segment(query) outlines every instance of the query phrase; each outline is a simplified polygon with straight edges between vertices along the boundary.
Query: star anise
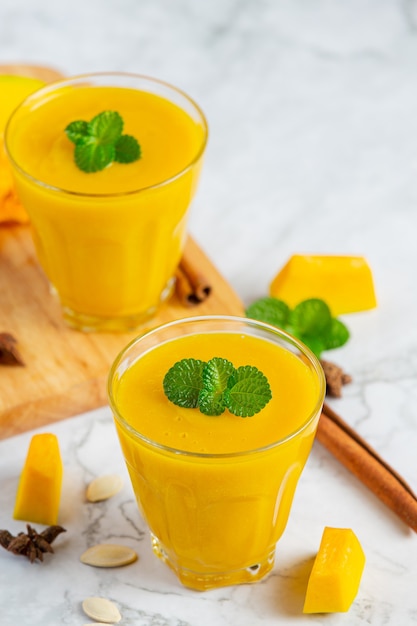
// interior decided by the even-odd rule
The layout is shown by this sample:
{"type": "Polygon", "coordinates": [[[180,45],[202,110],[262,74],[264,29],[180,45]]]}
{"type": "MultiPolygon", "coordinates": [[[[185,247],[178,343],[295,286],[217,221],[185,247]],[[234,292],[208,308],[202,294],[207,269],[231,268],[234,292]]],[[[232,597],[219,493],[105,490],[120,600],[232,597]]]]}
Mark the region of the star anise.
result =
{"type": "Polygon", "coordinates": [[[26,556],[32,564],[36,560],[43,561],[43,554],[47,552],[53,553],[52,543],[60,533],[65,532],[67,530],[58,525],[51,526],[39,533],[27,523],[27,533],[20,532],[17,536],[13,536],[8,530],[0,530],[0,545],[7,550],[14,554],[26,556]]]}

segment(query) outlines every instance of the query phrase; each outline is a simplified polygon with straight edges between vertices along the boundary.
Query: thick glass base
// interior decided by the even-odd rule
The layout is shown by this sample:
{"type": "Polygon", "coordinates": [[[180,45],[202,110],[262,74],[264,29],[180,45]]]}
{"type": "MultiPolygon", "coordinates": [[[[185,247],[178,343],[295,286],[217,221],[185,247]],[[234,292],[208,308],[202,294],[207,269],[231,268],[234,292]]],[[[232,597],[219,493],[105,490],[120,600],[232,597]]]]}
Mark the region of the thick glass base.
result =
{"type": "Polygon", "coordinates": [[[121,317],[102,317],[90,315],[75,311],[68,307],[62,305],[62,313],[65,323],[72,328],[84,332],[116,332],[121,333],[134,331],[142,326],[156,315],[160,305],[172,295],[176,279],[172,278],[168,283],[161,295],[158,305],[152,307],[140,313],[121,317]]]}
{"type": "Polygon", "coordinates": [[[151,533],[151,541],[154,554],[172,569],[182,584],[187,587],[199,591],[203,591],[215,588],[240,584],[254,583],[264,578],[272,569],[274,565],[275,549],[269,553],[267,557],[261,562],[242,569],[228,571],[198,572],[183,568],[179,564],[172,561],[161,543],[157,537],[151,533]]]}

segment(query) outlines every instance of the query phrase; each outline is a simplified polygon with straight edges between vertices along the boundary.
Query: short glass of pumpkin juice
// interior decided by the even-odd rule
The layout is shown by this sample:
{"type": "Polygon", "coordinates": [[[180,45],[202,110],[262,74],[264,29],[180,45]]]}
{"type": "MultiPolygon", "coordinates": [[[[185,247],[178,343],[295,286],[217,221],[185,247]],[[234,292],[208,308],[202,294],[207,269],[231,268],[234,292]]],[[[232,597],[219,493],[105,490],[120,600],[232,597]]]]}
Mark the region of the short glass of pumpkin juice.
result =
{"type": "Polygon", "coordinates": [[[125,331],[137,327],[156,312],[159,305],[172,291],[175,270],[183,250],[190,204],[195,193],[207,140],[207,124],[201,109],[190,97],[173,86],[148,77],[122,73],[100,73],[74,77],[48,85],[26,99],[10,117],[5,134],[6,149],[13,169],[18,194],[31,219],[38,259],[61,303],[65,320],[71,326],[84,331],[106,330],[125,331]],[[132,150],[132,137],[136,143],[132,150]]]}
{"type": "Polygon", "coordinates": [[[109,376],[108,391],[116,428],[139,508],[150,529],[152,545],[155,554],[170,567],[185,586],[200,590],[261,580],[273,567],[276,543],[285,529],[297,483],[312,447],[324,398],[325,380],[319,361],[302,343],[274,327],[249,319],[230,316],[204,316],[175,321],[155,328],[130,343],[115,360],[109,376]],[[271,395],[262,409],[250,416],[251,401],[257,403],[265,390],[265,378],[271,395]],[[189,408],[187,393],[198,393],[197,408],[189,408]],[[166,393],[170,386],[177,386],[175,401],[166,393]],[[224,402],[228,408],[203,412],[209,406],[216,408],[224,402]],[[260,373],[251,379],[254,369],[260,373]]]}

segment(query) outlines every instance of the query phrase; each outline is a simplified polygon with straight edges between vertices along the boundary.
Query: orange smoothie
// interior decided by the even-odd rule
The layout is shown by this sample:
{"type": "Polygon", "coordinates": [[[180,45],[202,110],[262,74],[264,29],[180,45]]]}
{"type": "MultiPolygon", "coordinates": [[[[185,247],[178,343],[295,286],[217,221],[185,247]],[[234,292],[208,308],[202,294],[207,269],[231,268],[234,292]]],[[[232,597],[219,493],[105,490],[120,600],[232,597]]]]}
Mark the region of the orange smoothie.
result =
{"type": "Polygon", "coordinates": [[[195,191],[207,137],[207,129],[203,114],[187,96],[165,84],[142,77],[100,74],[60,82],[41,90],[22,105],[10,120],[6,137],[8,153],[14,168],[18,193],[31,218],[38,257],[51,283],[58,293],[67,321],[75,326],[107,327],[105,323],[120,319],[120,330],[126,330],[152,314],[169,291],[182,252],[186,231],[188,209],[195,191]],[[101,171],[90,174],[78,169],[74,161],[74,146],[64,132],[67,125],[77,120],[89,121],[103,111],[117,111],[124,120],[123,133],[135,136],[141,146],[141,159],[128,164],[114,162],[101,171]]]}
{"type": "Polygon", "coordinates": [[[323,397],[324,381],[314,357],[294,353],[267,331],[263,337],[254,336],[245,329],[229,331],[227,322],[224,330],[195,332],[167,340],[164,334],[162,344],[147,349],[137,357],[138,340],[135,356],[120,359],[110,379],[110,398],[120,441],[140,509],[150,528],[155,553],[171,567],[185,585],[198,589],[259,580],[273,567],[275,546],[286,525],[296,485],[313,443],[323,397]],[[273,399],[254,417],[240,418],[226,411],[219,416],[208,416],[195,409],[177,407],[165,397],[162,385],[164,375],[174,363],[184,358],[193,358],[207,361],[216,356],[228,359],[235,366],[254,365],[269,379],[273,399]]]}

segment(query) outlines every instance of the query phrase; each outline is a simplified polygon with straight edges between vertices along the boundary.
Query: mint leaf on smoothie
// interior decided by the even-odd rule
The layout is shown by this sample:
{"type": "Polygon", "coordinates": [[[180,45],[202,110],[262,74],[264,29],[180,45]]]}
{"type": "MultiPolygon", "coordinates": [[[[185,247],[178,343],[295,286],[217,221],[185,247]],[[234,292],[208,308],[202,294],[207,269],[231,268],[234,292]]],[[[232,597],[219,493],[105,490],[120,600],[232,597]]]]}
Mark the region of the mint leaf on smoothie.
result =
{"type": "Polygon", "coordinates": [[[183,359],[170,368],[164,378],[163,384],[164,392],[170,401],[179,406],[187,408],[194,408],[198,406],[198,400],[199,394],[203,386],[203,370],[206,364],[203,360],[191,359],[183,359]]]}
{"type": "Polygon", "coordinates": [[[141,155],[140,145],[132,135],[123,135],[124,121],[117,111],[103,111],[94,117],[91,121],[77,120],[69,124],[65,129],[68,139],[75,144],[74,159],[78,168],[87,173],[94,173],[104,169],[113,162],[126,164],[138,160],[141,155]]]}
{"type": "Polygon", "coordinates": [[[75,162],[79,169],[85,172],[90,173],[96,172],[102,170],[110,164],[114,159],[114,147],[111,145],[102,145],[94,140],[87,137],[75,145],[74,158],[75,162]]]}
{"type": "Polygon", "coordinates": [[[115,155],[114,160],[120,163],[129,163],[139,159],[141,155],[141,149],[139,144],[133,136],[129,135],[122,135],[115,144],[115,155]]]}
{"type": "Polygon", "coordinates": [[[266,297],[253,302],[246,310],[246,316],[278,327],[298,338],[312,350],[319,359],[323,351],[337,348],[345,344],[350,337],[349,330],[338,318],[333,317],[327,304],[323,300],[316,298],[307,299],[299,303],[291,310],[286,303],[274,297],[266,297]]]}
{"type": "Polygon", "coordinates": [[[88,124],[89,134],[94,137],[104,145],[114,145],[122,134],[124,125],[123,120],[119,113],[114,111],[103,111],[94,117],[88,124]]]}
{"type": "Polygon", "coordinates": [[[209,416],[217,416],[222,414],[225,410],[225,404],[224,399],[222,393],[214,392],[204,387],[200,392],[198,399],[198,407],[201,412],[209,416]]]}
{"type": "Polygon", "coordinates": [[[230,412],[241,417],[249,417],[263,409],[272,397],[272,395],[269,383],[265,375],[255,367],[251,366],[241,366],[235,370],[229,379],[227,387],[224,393],[225,403],[230,412]]]}
{"type": "Polygon", "coordinates": [[[165,394],[170,401],[179,406],[187,408],[199,408],[202,413],[212,416],[217,416],[223,413],[226,408],[235,415],[242,417],[252,416],[262,410],[271,399],[272,395],[268,380],[264,374],[254,366],[241,366],[236,369],[230,361],[219,357],[215,357],[207,362],[194,359],[183,359],[172,366],[164,377],[163,386],[165,394]]]}
{"type": "Polygon", "coordinates": [[[214,393],[223,393],[228,383],[229,378],[235,370],[233,364],[227,360],[219,357],[215,357],[207,362],[203,370],[203,387],[214,393]]]}
{"type": "Polygon", "coordinates": [[[65,131],[68,137],[72,142],[76,144],[80,142],[81,140],[89,135],[88,122],[80,120],[71,123],[66,127],[65,131]]]}
{"type": "Polygon", "coordinates": [[[228,384],[229,379],[235,369],[231,362],[223,358],[215,357],[207,362],[202,372],[203,387],[199,394],[198,403],[200,411],[208,415],[219,415],[225,411],[225,403],[223,394],[228,384]]]}

